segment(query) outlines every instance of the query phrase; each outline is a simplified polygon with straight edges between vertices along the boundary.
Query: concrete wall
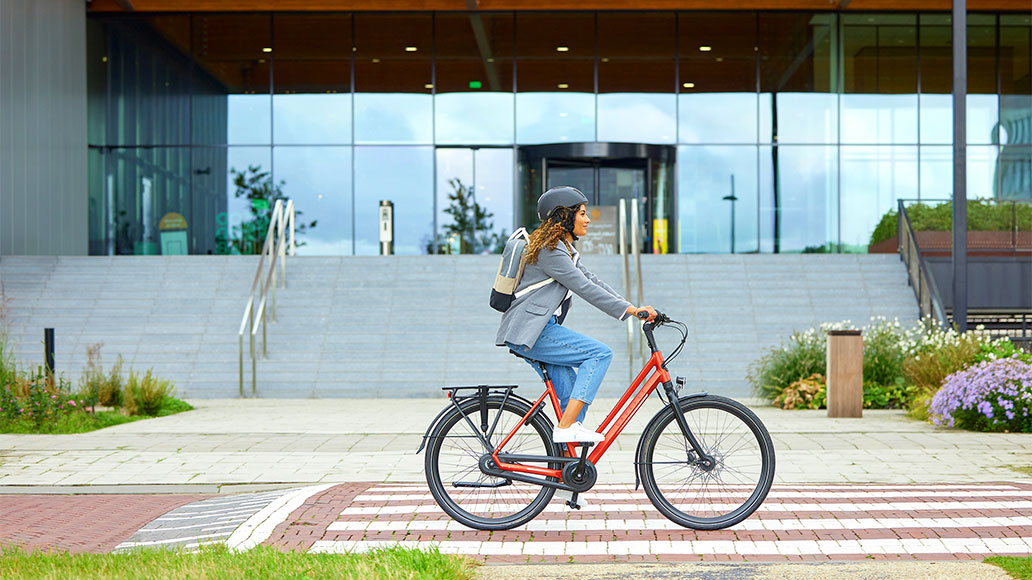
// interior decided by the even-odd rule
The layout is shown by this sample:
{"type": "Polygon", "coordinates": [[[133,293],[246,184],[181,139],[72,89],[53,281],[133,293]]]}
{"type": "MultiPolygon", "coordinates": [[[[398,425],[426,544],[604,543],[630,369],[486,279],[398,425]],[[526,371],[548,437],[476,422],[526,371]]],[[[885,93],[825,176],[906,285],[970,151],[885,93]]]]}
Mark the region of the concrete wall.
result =
{"type": "Polygon", "coordinates": [[[84,255],[88,249],[87,188],[86,6],[82,0],[0,0],[0,255],[84,255]]]}

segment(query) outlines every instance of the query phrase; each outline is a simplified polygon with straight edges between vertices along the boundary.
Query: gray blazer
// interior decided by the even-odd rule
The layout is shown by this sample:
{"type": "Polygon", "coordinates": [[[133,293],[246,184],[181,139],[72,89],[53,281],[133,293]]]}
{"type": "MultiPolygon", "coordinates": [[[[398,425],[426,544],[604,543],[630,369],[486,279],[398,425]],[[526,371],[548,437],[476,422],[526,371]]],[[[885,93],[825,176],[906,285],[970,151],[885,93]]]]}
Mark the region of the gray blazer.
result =
{"type": "Polygon", "coordinates": [[[561,242],[555,250],[541,249],[536,264],[527,264],[516,292],[552,277],[554,282],[517,297],[503,315],[496,339],[496,345],[504,346],[506,342],[531,348],[545,327],[549,319],[561,304],[569,290],[612,317],[619,319],[625,317],[626,309],[632,305],[612,288],[597,278],[579,263],[575,264],[568,249],[561,242]]]}

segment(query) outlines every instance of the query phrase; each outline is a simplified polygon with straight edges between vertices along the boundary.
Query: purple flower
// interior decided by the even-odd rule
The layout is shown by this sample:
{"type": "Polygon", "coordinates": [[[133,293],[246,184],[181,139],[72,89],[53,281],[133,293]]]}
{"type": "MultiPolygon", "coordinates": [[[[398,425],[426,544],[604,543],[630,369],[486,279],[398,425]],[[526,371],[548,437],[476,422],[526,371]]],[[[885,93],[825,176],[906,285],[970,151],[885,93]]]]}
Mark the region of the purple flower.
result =
{"type": "MultiPolygon", "coordinates": [[[[933,397],[930,409],[934,423],[940,425],[955,426],[958,417],[970,417],[973,412],[983,418],[979,422],[997,430],[1009,430],[1021,427],[1021,425],[1008,423],[1018,416],[1016,411],[1020,410],[1022,417],[1028,417],[1032,401],[1032,365],[1015,357],[987,361],[952,374],[946,378],[941,389],[933,397]]],[[[964,424],[971,427],[969,419],[963,419],[964,424]]]]}

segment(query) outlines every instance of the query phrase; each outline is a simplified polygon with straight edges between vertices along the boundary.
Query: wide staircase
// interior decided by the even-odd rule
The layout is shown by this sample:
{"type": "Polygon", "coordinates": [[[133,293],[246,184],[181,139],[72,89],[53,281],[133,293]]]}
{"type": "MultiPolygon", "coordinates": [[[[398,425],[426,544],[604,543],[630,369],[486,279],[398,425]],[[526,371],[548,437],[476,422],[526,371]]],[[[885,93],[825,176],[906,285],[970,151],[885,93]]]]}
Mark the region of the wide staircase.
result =
{"type": "MultiPolygon", "coordinates": [[[[288,257],[287,286],[277,291],[277,318],[267,327],[267,356],[256,363],[258,397],[440,397],[442,384],[519,384],[534,392],[540,387],[532,368],[493,344],[499,316],[486,300],[498,265],[496,256],[394,256],[390,257],[288,257]]],[[[175,382],[179,395],[188,398],[238,397],[238,330],[258,257],[224,256],[170,256],[166,257],[0,257],[0,283],[6,297],[5,320],[15,356],[23,367],[43,364],[43,328],[55,328],[57,372],[76,382],[85,363],[87,346],[100,343],[105,368],[119,355],[137,372],[148,369],[175,382]]],[[[874,315],[909,322],[918,319],[918,309],[903,266],[896,255],[808,255],[642,255],[645,300],[687,324],[692,332],[680,357],[669,366],[672,374],[687,376],[689,388],[740,397],[751,394],[746,379],[749,364],[795,330],[805,330],[824,322],[850,320],[862,326],[874,315]]],[[[626,326],[576,298],[567,325],[611,345],[615,357],[600,395],[617,396],[627,384],[630,370],[626,326]]],[[[620,291],[623,286],[621,257],[585,255],[584,264],[620,291]]],[[[672,329],[656,332],[661,345],[675,345],[678,335],[672,329]]],[[[245,341],[245,394],[251,395],[250,359],[245,341]]],[[[634,329],[633,365],[640,365],[640,333],[634,329]]]]}

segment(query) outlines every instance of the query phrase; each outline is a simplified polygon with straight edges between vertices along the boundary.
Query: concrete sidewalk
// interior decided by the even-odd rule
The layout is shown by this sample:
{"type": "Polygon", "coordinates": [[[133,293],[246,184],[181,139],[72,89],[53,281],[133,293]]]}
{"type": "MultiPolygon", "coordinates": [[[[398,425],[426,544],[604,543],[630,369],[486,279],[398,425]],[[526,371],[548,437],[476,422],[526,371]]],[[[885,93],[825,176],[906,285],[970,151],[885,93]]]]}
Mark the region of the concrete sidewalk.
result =
{"type": "MultiPolygon", "coordinates": [[[[0,493],[139,492],[212,493],[261,490],[315,483],[366,482],[415,482],[423,480],[423,456],[415,453],[427,426],[448,401],[440,399],[358,399],[284,400],[240,399],[191,401],[196,411],[74,435],[0,435],[0,493]]],[[[866,411],[863,419],[827,419],[825,411],[783,411],[748,400],[771,433],[777,451],[777,483],[955,483],[1032,480],[1032,476],[1011,468],[1032,466],[1032,435],[975,433],[941,428],[909,419],[901,411],[866,411]]],[[[599,483],[633,483],[633,455],[642,428],[662,404],[653,396],[599,464],[599,483]]],[[[616,400],[597,400],[586,422],[594,427],[616,400]]]]}

